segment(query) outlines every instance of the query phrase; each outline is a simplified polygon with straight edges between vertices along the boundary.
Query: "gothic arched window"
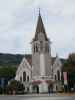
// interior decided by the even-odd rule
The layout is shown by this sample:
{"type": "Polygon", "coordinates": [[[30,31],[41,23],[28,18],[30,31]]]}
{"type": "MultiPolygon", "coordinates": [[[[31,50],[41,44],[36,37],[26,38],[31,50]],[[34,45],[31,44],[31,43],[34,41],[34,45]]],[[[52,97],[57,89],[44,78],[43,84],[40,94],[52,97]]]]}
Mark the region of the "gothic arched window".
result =
{"type": "Polygon", "coordinates": [[[36,52],[38,52],[38,47],[36,43],[36,52]]]}
{"type": "Polygon", "coordinates": [[[22,82],[22,77],[20,75],[20,82],[22,82]]]}
{"type": "Polygon", "coordinates": [[[55,81],[57,79],[55,74],[55,81]]]}
{"type": "Polygon", "coordinates": [[[57,74],[58,80],[60,80],[60,71],[58,69],[57,74]]]}
{"type": "Polygon", "coordinates": [[[36,49],[35,46],[34,44],[34,46],[34,54],[36,49]]]}
{"type": "Polygon", "coordinates": [[[26,72],[23,72],[23,80],[25,83],[26,79],[26,72]]]}
{"type": "Polygon", "coordinates": [[[27,76],[27,82],[29,82],[29,76],[27,76]]]}

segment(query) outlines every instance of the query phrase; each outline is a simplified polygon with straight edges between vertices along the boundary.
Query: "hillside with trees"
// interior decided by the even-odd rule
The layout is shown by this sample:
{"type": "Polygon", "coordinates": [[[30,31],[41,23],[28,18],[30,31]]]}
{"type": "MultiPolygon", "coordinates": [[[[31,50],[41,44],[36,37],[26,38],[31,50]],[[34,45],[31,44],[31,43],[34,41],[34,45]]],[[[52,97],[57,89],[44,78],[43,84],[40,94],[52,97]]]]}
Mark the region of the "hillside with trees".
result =
{"type": "Polygon", "coordinates": [[[0,53],[0,77],[14,77],[16,73],[17,68],[21,62],[24,56],[25,56],[27,60],[28,59],[30,58],[31,60],[31,54],[22,55],[20,54],[4,54],[0,53]]]}
{"type": "Polygon", "coordinates": [[[4,54],[0,53],[0,77],[14,77],[16,73],[16,70],[21,61],[24,56],[25,55],[14,54],[16,55],[12,54],[4,54]]]}
{"type": "Polygon", "coordinates": [[[19,65],[21,61],[24,56],[25,55],[15,54],[4,54],[0,53],[0,67],[17,67],[17,65],[19,65]]]}

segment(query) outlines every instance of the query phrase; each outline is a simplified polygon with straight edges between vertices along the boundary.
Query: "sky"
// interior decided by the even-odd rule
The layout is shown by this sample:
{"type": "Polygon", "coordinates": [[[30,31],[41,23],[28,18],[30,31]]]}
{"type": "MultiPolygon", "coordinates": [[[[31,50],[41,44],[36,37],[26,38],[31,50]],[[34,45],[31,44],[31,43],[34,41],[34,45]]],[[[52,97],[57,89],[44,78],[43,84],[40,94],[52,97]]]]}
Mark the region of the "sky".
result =
{"type": "Polygon", "coordinates": [[[33,36],[34,38],[35,32],[37,21],[38,16],[39,12],[39,7],[43,21],[48,38],[50,39],[52,43],[51,46],[52,49],[51,50],[52,56],[56,56],[57,53],[58,55],[58,56],[63,58],[67,58],[70,53],[75,52],[75,0],[0,0],[0,53],[4,53],[21,54],[27,54],[31,53],[31,43],[33,36]]]}

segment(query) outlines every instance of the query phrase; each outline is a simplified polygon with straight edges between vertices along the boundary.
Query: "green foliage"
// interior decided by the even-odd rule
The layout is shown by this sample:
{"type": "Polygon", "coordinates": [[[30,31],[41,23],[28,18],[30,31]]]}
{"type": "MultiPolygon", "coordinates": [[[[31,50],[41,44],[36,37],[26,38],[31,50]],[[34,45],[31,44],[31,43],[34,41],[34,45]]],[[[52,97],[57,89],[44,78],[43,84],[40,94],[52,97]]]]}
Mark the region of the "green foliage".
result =
{"type": "Polygon", "coordinates": [[[71,72],[69,72],[69,77],[70,81],[75,81],[75,72],[73,71],[71,72]]]}
{"type": "Polygon", "coordinates": [[[71,72],[75,71],[75,53],[71,53],[73,54],[69,54],[68,59],[64,62],[63,67],[63,69],[65,69],[70,72],[71,72]]]}
{"type": "Polygon", "coordinates": [[[73,54],[70,54],[68,58],[70,60],[68,61],[75,62],[75,53],[71,53],[73,54]]]}
{"type": "Polygon", "coordinates": [[[68,73],[68,83],[69,87],[73,87],[73,86],[75,82],[75,53],[71,53],[73,54],[69,54],[68,58],[64,64],[63,67],[63,71],[67,71],[68,73]]]}
{"type": "Polygon", "coordinates": [[[16,55],[10,54],[1,54],[0,52],[0,77],[14,77],[16,73],[17,66],[19,65],[24,55],[14,54],[16,55]]]}
{"type": "Polygon", "coordinates": [[[24,55],[14,54],[16,55],[12,54],[0,54],[0,66],[4,67],[8,66],[7,67],[13,66],[11,67],[19,65],[24,55]]]}
{"type": "Polygon", "coordinates": [[[0,70],[0,77],[14,77],[16,73],[16,67],[1,67],[0,70]]]}
{"type": "Polygon", "coordinates": [[[69,63],[67,59],[66,62],[64,64],[65,67],[68,67],[69,65],[69,63]]]}

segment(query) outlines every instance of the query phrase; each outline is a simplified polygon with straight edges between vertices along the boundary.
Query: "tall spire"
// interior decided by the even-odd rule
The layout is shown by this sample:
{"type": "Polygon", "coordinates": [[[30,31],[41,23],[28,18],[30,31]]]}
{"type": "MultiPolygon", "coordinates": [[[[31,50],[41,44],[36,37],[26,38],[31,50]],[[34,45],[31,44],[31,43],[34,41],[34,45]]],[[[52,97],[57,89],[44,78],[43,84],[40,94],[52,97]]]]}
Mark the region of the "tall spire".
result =
{"type": "Polygon", "coordinates": [[[37,24],[35,35],[35,38],[33,39],[37,40],[38,36],[39,33],[43,33],[45,37],[46,40],[48,40],[46,34],[44,26],[41,15],[40,11],[40,7],[39,9],[39,14],[37,24]]]}

